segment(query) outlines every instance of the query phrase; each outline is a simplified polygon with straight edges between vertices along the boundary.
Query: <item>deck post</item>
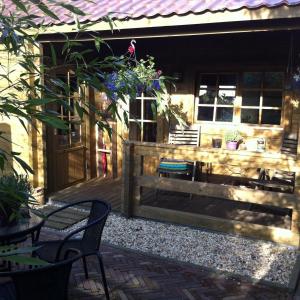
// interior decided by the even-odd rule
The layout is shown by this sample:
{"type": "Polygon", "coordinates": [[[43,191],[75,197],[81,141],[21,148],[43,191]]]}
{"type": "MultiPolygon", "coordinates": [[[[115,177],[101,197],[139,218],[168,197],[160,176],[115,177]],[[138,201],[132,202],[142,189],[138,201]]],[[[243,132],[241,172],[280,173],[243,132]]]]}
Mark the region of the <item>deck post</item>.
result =
{"type": "Polygon", "coordinates": [[[122,201],[121,206],[121,210],[122,214],[129,218],[130,217],[132,216],[132,212],[133,190],[133,171],[134,163],[133,156],[134,144],[126,140],[123,144],[123,157],[122,180],[122,193],[121,197],[122,201]]]}

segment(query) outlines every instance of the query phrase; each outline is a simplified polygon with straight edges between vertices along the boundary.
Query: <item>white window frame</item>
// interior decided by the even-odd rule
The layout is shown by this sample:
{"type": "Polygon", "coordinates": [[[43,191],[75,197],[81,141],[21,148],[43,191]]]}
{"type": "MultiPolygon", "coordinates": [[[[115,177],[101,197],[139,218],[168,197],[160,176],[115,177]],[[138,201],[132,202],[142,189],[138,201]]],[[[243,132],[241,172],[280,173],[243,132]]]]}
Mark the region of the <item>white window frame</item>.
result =
{"type": "Polygon", "coordinates": [[[197,95],[195,98],[194,107],[194,117],[195,123],[224,124],[236,124],[253,126],[268,127],[276,127],[281,128],[283,123],[284,113],[284,85],[280,88],[264,88],[262,83],[260,88],[243,88],[242,83],[242,77],[244,73],[261,73],[276,72],[283,74],[283,84],[284,82],[284,71],[280,70],[272,71],[274,70],[266,71],[259,71],[254,71],[232,72],[201,72],[198,76],[196,91],[197,95]],[[232,105],[225,105],[217,103],[218,95],[220,89],[218,85],[220,75],[226,75],[228,74],[236,74],[237,78],[237,84],[235,90],[235,99],[232,105]],[[218,78],[215,89],[216,93],[213,104],[199,104],[200,97],[199,96],[201,89],[199,79],[204,75],[216,75],[218,78]],[[267,91],[268,92],[282,92],[282,98],[281,107],[263,106],[263,93],[267,91]],[[260,92],[260,101],[259,106],[242,106],[242,91],[255,91],[260,92]],[[261,124],[262,117],[262,113],[264,109],[276,110],[281,112],[280,124],[261,124]],[[258,123],[251,123],[241,122],[242,109],[255,109],[259,110],[259,118],[258,123]],[[217,111],[217,107],[226,107],[233,108],[233,116],[231,122],[225,121],[216,121],[217,111]],[[200,107],[213,107],[213,120],[198,120],[198,111],[200,107]]]}
{"type": "Polygon", "coordinates": [[[142,142],[144,141],[143,136],[144,138],[144,124],[147,123],[156,123],[157,125],[157,121],[156,119],[154,120],[145,119],[144,117],[144,113],[145,101],[156,101],[156,98],[154,97],[148,97],[143,94],[145,93],[141,93],[141,96],[138,97],[137,96],[135,101],[138,100],[139,100],[142,102],[140,103],[141,107],[141,117],[139,118],[130,118],[130,104],[128,104],[129,120],[129,138],[130,136],[130,123],[136,123],[140,124],[141,131],[141,135],[140,140],[142,142]]]}
{"type": "Polygon", "coordinates": [[[237,93],[238,74],[234,72],[230,73],[222,72],[224,73],[201,73],[201,75],[215,75],[217,76],[217,80],[215,88],[216,95],[215,95],[213,104],[203,104],[199,103],[200,99],[199,95],[201,90],[206,90],[200,86],[199,89],[197,86],[197,91],[198,95],[194,98],[196,99],[195,106],[196,107],[195,112],[195,116],[196,122],[203,122],[224,123],[229,124],[234,122],[235,109],[234,100],[232,105],[220,104],[218,104],[218,100],[219,92],[221,90],[235,91],[235,98],[236,100],[237,94],[237,93]],[[236,80],[237,78],[235,89],[234,87],[230,88],[226,88],[224,87],[220,89],[219,83],[219,77],[222,75],[236,75],[236,80]],[[233,112],[232,113],[232,121],[220,121],[216,120],[217,114],[217,108],[222,108],[220,107],[228,108],[232,108],[233,112]],[[198,113],[199,107],[213,107],[213,119],[211,120],[198,120],[198,113]]]}
{"type": "MultiPolygon", "coordinates": [[[[283,86],[282,84],[282,88],[265,88],[263,84],[263,79],[259,88],[244,88],[241,81],[240,90],[241,95],[240,118],[240,123],[243,124],[249,125],[276,126],[281,126],[283,117],[283,99],[284,93],[283,86]],[[282,94],[281,107],[265,106],[263,104],[263,93],[266,92],[281,92],[282,94]],[[262,113],[264,109],[275,110],[281,111],[281,113],[280,124],[262,124],[262,113]],[[259,106],[243,106],[242,103],[242,95],[243,91],[258,92],[260,93],[259,106]],[[254,109],[259,111],[258,123],[252,123],[242,122],[241,118],[242,114],[242,109],[254,109]]],[[[263,77],[265,73],[269,73],[267,72],[261,72],[257,71],[259,72],[244,72],[241,74],[248,73],[262,73],[263,77]]],[[[284,76],[284,72],[277,72],[279,73],[283,73],[284,76]]]]}

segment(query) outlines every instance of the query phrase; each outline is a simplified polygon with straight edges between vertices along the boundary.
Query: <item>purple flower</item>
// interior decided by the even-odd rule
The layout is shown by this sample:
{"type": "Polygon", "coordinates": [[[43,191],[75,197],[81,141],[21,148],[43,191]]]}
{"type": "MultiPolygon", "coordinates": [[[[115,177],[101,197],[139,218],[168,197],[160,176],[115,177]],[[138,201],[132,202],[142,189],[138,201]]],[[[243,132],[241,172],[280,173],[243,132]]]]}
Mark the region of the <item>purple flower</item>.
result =
{"type": "Polygon", "coordinates": [[[118,90],[117,83],[118,77],[117,73],[114,72],[107,75],[104,82],[104,86],[106,87],[108,96],[111,100],[116,101],[118,96],[117,94],[118,90]]]}
{"type": "Polygon", "coordinates": [[[159,81],[160,80],[155,79],[152,83],[152,89],[156,90],[160,90],[161,88],[159,81]]]}

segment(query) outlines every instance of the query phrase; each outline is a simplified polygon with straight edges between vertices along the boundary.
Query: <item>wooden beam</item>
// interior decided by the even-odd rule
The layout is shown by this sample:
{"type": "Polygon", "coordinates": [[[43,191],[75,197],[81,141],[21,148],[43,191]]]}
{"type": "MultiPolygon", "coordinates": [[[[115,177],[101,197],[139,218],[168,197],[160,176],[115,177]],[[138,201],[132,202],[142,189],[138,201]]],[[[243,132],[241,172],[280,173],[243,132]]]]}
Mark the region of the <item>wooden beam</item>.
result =
{"type": "Polygon", "coordinates": [[[122,202],[121,211],[126,217],[130,217],[132,216],[132,212],[133,190],[133,165],[134,167],[133,158],[133,153],[134,147],[133,143],[132,143],[125,141],[123,144],[123,159],[122,180],[122,196],[121,194],[122,202]]]}
{"type": "MultiPolygon", "coordinates": [[[[97,171],[96,150],[96,132],[95,123],[96,121],[94,112],[90,111],[89,118],[89,148],[90,158],[89,162],[90,168],[90,177],[93,178],[97,177],[97,171]]],[[[93,88],[89,87],[89,94],[88,92],[89,98],[89,103],[93,106],[95,106],[95,93],[93,88]]]]}
{"type": "Polygon", "coordinates": [[[114,121],[110,122],[110,123],[112,130],[111,144],[112,144],[111,154],[112,168],[112,178],[117,178],[118,176],[118,168],[117,149],[117,122],[114,121]]]}
{"type": "Polygon", "coordinates": [[[136,216],[158,220],[171,222],[179,224],[189,224],[194,226],[198,226],[213,230],[242,235],[245,236],[258,238],[299,247],[299,235],[291,231],[291,230],[267,226],[223,219],[209,216],[173,210],[162,208],[146,206],[139,206],[136,210],[136,216]]]}
{"type": "Polygon", "coordinates": [[[158,157],[166,157],[174,159],[183,159],[201,161],[207,163],[212,163],[217,165],[238,166],[242,168],[259,168],[263,167],[267,169],[277,169],[296,172],[300,169],[296,162],[295,158],[284,154],[276,153],[262,153],[246,151],[233,151],[221,149],[205,149],[197,147],[187,146],[181,146],[177,145],[173,148],[169,147],[171,145],[165,145],[165,147],[155,146],[138,146],[137,144],[135,153],[136,155],[158,157]]]}
{"type": "Polygon", "coordinates": [[[235,201],[247,202],[281,207],[283,208],[298,209],[298,199],[295,195],[284,193],[280,193],[268,191],[242,188],[234,186],[228,186],[210,183],[186,181],[178,179],[172,179],[163,177],[147,176],[137,176],[134,181],[134,185],[156,189],[178,192],[189,193],[211,197],[227,199],[235,201]]]}

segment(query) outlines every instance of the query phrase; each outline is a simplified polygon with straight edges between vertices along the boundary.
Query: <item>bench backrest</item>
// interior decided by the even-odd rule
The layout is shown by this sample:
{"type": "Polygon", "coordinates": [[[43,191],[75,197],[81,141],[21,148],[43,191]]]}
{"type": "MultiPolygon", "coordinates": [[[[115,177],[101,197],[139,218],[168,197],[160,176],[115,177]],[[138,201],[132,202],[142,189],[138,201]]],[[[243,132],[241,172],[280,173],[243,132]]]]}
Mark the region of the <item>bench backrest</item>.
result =
{"type": "Polygon", "coordinates": [[[200,126],[195,127],[177,128],[171,129],[169,133],[169,144],[184,145],[199,146],[200,140],[200,126]]]}

